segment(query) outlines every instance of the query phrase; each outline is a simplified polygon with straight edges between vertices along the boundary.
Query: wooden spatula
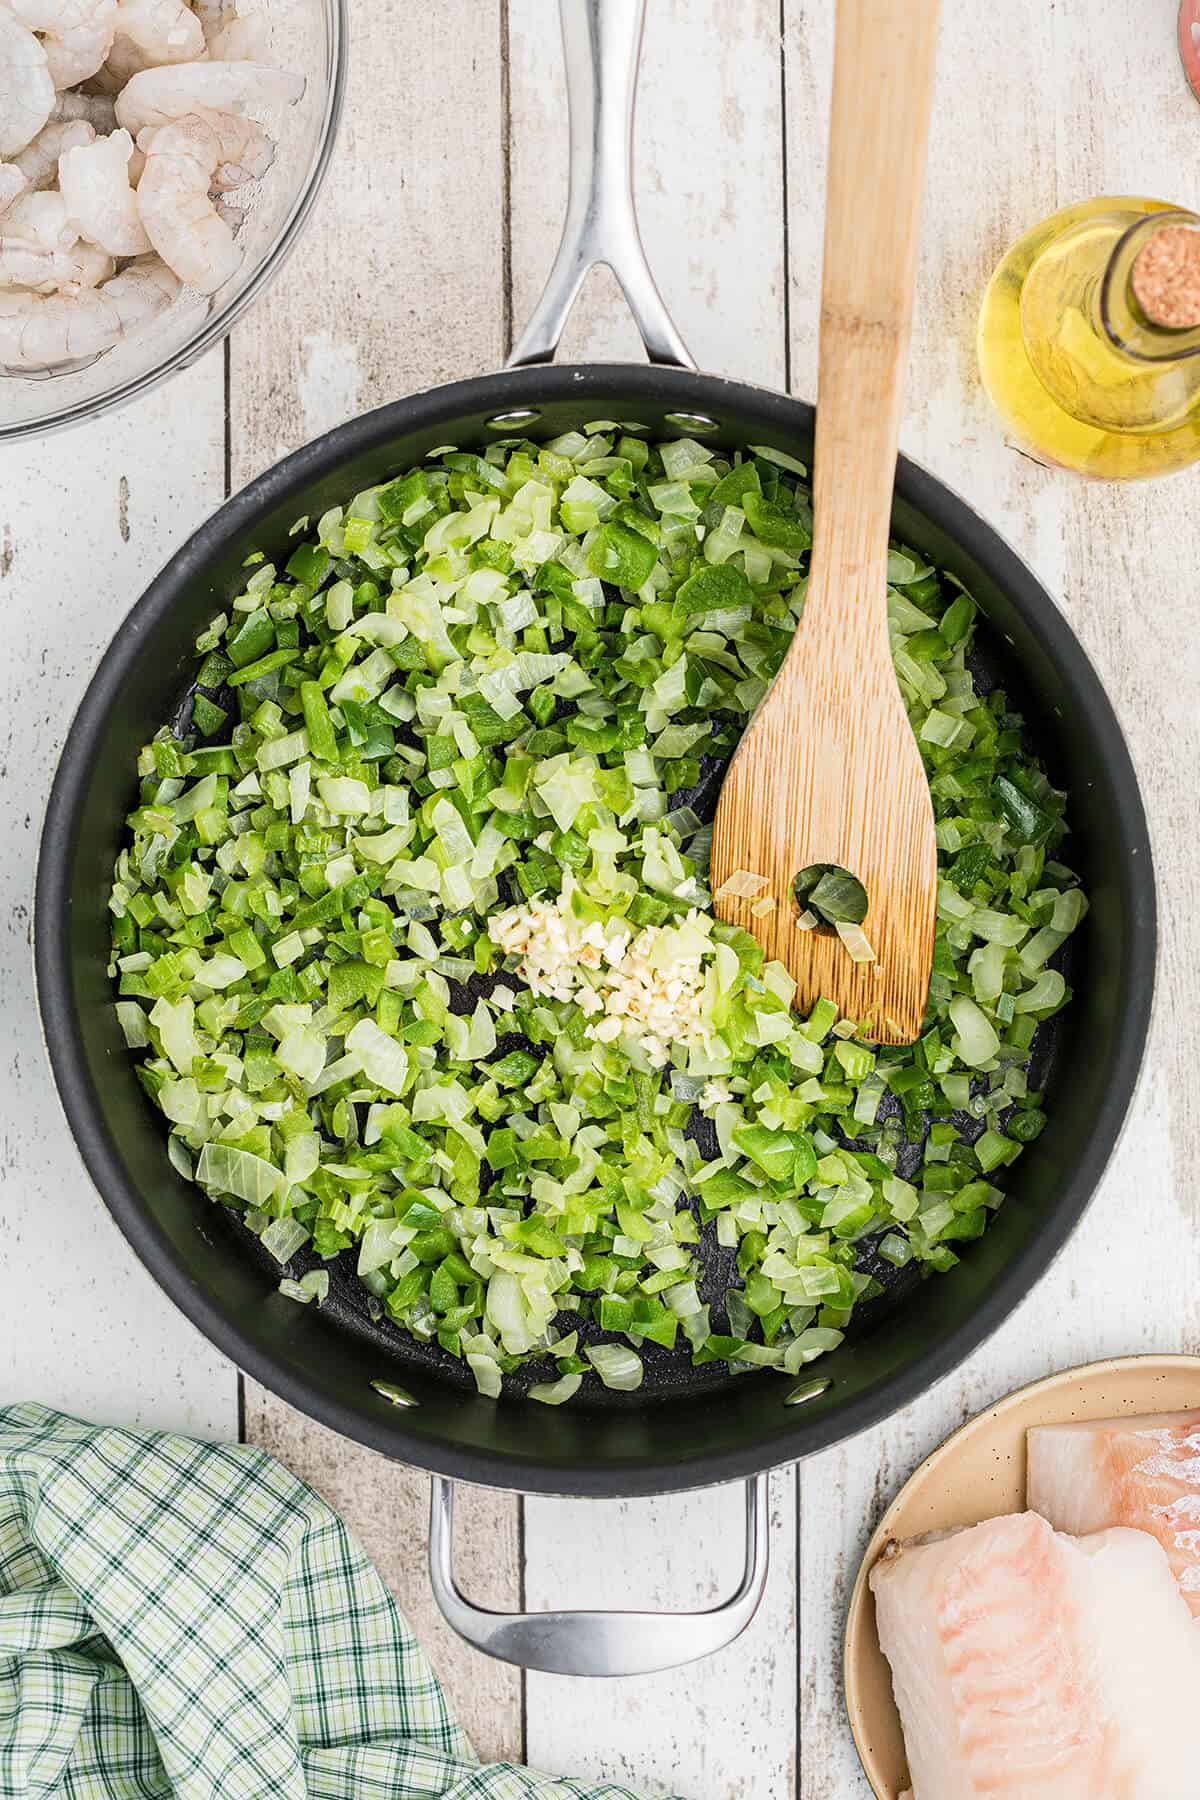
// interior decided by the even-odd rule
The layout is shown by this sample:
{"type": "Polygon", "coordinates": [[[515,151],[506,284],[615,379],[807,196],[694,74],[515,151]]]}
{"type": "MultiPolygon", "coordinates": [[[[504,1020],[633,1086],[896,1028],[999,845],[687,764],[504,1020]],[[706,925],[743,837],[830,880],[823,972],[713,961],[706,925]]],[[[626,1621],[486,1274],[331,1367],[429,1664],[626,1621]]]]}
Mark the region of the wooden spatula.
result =
{"type": "Polygon", "coordinates": [[[796,1005],[807,1008],[824,995],[877,1042],[908,1043],[920,1033],[932,965],[937,881],[934,823],[927,781],[892,666],[886,617],[886,561],[934,64],[938,0],[838,0],[824,255],[814,482],[814,541],[804,614],[784,664],[745,733],[727,773],[716,813],[712,851],[712,886],[717,914],[749,929],[797,980],[796,1005]],[[874,959],[854,961],[838,934],[798,927],[793,877],[819,863],[848,869],[866,888],[869,909],[861,925],[874,959]],[[766,879],[755,897],[721,896],[721,888],[739,872],[766,879]]]}

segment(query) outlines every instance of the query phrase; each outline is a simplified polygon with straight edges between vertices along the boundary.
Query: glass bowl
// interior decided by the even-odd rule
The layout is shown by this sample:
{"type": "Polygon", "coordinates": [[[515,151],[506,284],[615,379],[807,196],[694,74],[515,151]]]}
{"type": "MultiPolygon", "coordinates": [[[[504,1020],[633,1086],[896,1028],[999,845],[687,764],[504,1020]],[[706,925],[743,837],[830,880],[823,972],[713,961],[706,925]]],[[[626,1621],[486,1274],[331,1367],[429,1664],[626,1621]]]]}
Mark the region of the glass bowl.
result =
{"type": "Polygon", "coordinates": [[[316,197],[330,159],[344,95],[347,57],[349,0],[262,0],[253,10],[268,32],[262,60],[305,77],[305,94],[292,107],[251,108],[277,144],[274,163],[265,176],[228,196],[246,213],[237,235],[243,254],[238,271],[213,295],[199,295],[186,287],[171,307],[108,351],[67,367],[35,373],[0,368],[0,443],[46,433],[117,407],[184,367],[225,336],[237,318],[274,276],[296,241],[316,197]]]}

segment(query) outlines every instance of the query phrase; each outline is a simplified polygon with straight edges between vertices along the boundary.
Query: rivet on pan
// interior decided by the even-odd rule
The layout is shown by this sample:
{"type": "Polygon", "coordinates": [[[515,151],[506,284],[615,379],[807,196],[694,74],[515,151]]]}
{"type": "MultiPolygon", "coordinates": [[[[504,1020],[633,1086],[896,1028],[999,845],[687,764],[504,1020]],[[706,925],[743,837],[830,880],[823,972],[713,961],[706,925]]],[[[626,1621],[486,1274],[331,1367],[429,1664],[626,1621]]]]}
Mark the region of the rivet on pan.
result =
{"type": "Polygon", "coordinates": [[[415,1407],[420,1403],[406,1390],[392,1383],[374,1379],[371,1383],[373,1389],[395,1406],[403,1408],[415,1407]]]}
{"type": "Polygon", "coordinates": [[[786,1395],[783,1403],[788,1406],[801,1405],[825,1393],[832,1384],[831,1377],[818,1377],[799,1384],[786,1395]]]}
{"type": "Polygon", "coordinates": [[[673,412],[665,415],[664,422],[669,425],[696,432],[708,433],[719,430],[719,423],[708,415],[686,412],[673,412]]]}
{"type": "Polygon", "coordinates": [[[539,419],[540,413],[535,409],[518,409],[495,415],[486,421],[490,429],[504,430],[514,426],[529,424],[539,419]]]}

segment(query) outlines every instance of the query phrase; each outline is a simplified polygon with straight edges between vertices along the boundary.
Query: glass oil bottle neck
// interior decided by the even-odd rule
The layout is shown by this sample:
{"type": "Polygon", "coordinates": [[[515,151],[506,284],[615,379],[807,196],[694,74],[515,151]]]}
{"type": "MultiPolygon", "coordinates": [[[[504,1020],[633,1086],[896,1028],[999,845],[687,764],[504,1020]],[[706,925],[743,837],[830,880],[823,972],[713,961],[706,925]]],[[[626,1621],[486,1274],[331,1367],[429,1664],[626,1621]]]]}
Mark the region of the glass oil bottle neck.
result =
{"type": "Polygon", "coordinates": [[[1200,353],[1200,326],[1169,327],[1150,319],[1139,301],[1134,286],[1134,265],[1152,237],[1171,225],[1200,230],[1200,216],[1182,209],[1156,211],[1132,224],[1118,239],[1110,255],[1096,295],[1099,329],[1118,352],[1139,364],[1175,364],[1200,353]]]}

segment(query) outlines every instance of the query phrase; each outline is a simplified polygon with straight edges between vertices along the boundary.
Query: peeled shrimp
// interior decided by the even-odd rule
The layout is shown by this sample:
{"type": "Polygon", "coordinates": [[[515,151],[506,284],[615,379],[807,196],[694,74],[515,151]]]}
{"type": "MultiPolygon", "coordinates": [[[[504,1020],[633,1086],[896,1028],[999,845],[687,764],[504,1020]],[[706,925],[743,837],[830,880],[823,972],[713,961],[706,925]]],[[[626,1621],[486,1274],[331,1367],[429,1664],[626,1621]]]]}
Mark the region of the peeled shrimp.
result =
{"type": "Polygon", "coordinates": [[[133,76],[116,99],[117,122],[135,136],[148,126],[163,126],[201,108],[238,112],[251,103],[295,104],[305,92],[304,77],[249,61],[234,62],[196,62],[149,69],[133,76]]]}
{"type": "Polygon", "coordinates": [[[114,99],[134,74],[157,65],[142,52],[132,40],[118,34],[102,69],[96,78],[96,84],[114,99]]]}
{"type": "Polygon", "coordinates": [[[44,47],[23,22],[0,5],[0,157],[8,157],[21,150],[35,138],[47,121],[54,103],[55,91],[44,47]]]}
{"type": "Polygon", "coordinates": [[[78,274],[71,288],[87,289],[94,288],[114,275],[116,268],[115,260],[96,244],[80,239],[71,252],[72,260],[77,264],[78,274]]]}
{"type": "Polygon", "coordinates": [[[237,0],[191,0],[192,9],[200,21],[206,42],[211,42],[212,37],[224,28],[238,13],[237,0]]]}
{"type": "Polygon", "coordinates": [[[137,198],[130,184],[128,166],[134,145],[127,131],[119,130],[93,143],[66,151],[59,161],[60,192],[67,216],[80,235],[115,257],[135,256],[148,252],[152,245],[139,216],[137,198]]]}
{"type": "Polygon", "coordinates": [[[129,39],[116,35],[104,64],[93,79],[92,86],[103,94],[111,105],[130,78],[150,65],[129,39]]]}
{"type": "Polygon", "coordinates": [[[209,55],[215,60],[228,61],[252,60],[261,61],[267,57],[270,48],[269,33],[265,19],[261,17],[233,16],[222,30],[208,40],[209,55]]]}
{"type": "Polygon", "coordinates": [[[21,169],[14,163],[0,163],[0,216],[4,215],[14,202],[26,189],[29,184],[21,169]]]}
{"type": "Polygon", "coordinates": [[[4,217],[4,232],[6,237],[19,238],[31,246],[63,252],[72,251],[80,235],[79,230],[69,221],[62,194],[52,191],[29,191],[16,200],[4,217]]]}
{"type": "Polygon", "coordinates": [[[77,294],[48,296],[0,294],[0,365],[11,370],[43,370],[90,359],[115,344],[122,334],[119,313],[99,289],[85,289],[77,294]]]}
{"type": "Polygon", "coordinates": [[[126,328],[141,323],[162,311],[177,298],[181,284],[177,277],[158,257],[148,256],[130,264],[106,286],[106,291],[119,307],[126,328]]]}
{"type": "Polygon", "coordinates": [[[41,33],[50,75],[56,90],[69,88],[94,76],[103,64],[112,46],[117,12],[117,0],[6,0],[12,11],[31,30],[41,33]]]}
{"type": "Polygon", "coordinates": [[[13,164],[21,173],[30,187],[36,190],[49,186],[57,177],[60,156],[67,150],[92,143],[96,137],[95,128],[84,119],[52,119],[32,141],[13,158],[13,164]]]}
{"type": "Polygon", "coordinates": [[[20,237],[0,236],[0,289],[19,288],[51,293],[74,282],[78,272],[78,265],[67,253],[31,243],[20,237]]]}
{"type": "Polygon", "coordinates": [[[71,122],[84,121],[91,125],[96,132],[109,133],[115,126],[114,102],[112,96],[101,94],[65,90],[57,95],[51,115],[51,122],[71,122]]]}
{"type": "Polygon", "coordinates": [[[123,72],[125,80],[146,68],[194,61],[206,56],[206,43],[201,21],[183,0],[120,0],[116,22],[116,41],[108,59],[110,71],[123,72]]]}
{"type": "Polygon", "coordinates": [[[0,293],[0,366],[18,370],[48,369],[91,358],[107,350],[169,306],[179,292],[179,281],[155,258],[145,258],[105,281],[100,287],[47,297],[0,293]]]}
{"type": "MultiPolygon", "coordinates": [[[[219,160],[212,183],[214,190],[225,192],[266,175],[274,160],[274,145],[267,133],[256,121],[240,114],[197,107],[194,116],[200,118],[216,133],[219,144],[219,160]]],[[[141,134],[148,146],[153,137],[153,130],[141,134]]]]}
{"type": "Polygon", "coordinates": [[[186,283],[204,294],[215,292],[239,267],[242,253],[228,224],[218,216],[210,196],[221,157],[221,137],[205,119],[191,114],[145,134],[146,165],[137,191],[137,203],[143,224],[158,255],[186,283]]]}
{"type": "Polygon", "coordinates": [[[212,40],[237,16],[236,0],[191,0],[191,9],[200,21],[206,45],[211,45],[212,40]]]}
{"type": "Polygon", "coordinates": [[[200,19],[209,56],[219,61],[261,60],[266,53],[269,35],[266,20],[261,11],[248,11],[233,0],[194,0],[194,10],[200,19]]]}
{"type": "Polygon", "coordinates": [[[240,268],[243,250],[235,239],[246,215],[229,194],[266,174],[274,158],[274,144],[260,120],[302,99],[305,79],[270,65],[268,0],[0,0],[0,375],[5,370],[59,370],[102,354],[170,305],[184,282],[199,292],[213,294],[240,268]]]}

